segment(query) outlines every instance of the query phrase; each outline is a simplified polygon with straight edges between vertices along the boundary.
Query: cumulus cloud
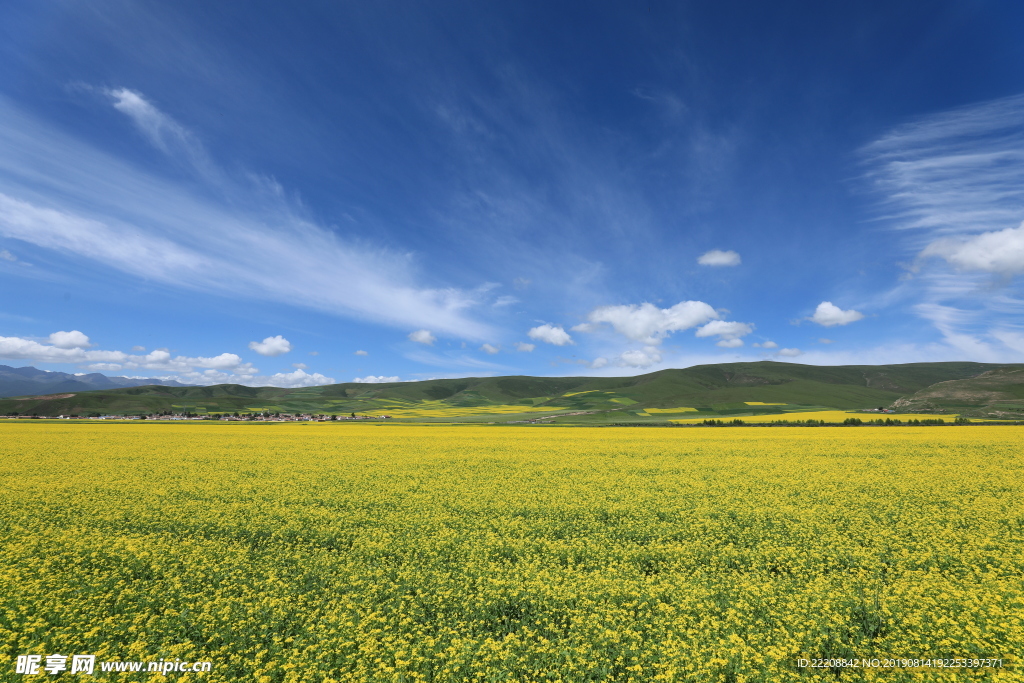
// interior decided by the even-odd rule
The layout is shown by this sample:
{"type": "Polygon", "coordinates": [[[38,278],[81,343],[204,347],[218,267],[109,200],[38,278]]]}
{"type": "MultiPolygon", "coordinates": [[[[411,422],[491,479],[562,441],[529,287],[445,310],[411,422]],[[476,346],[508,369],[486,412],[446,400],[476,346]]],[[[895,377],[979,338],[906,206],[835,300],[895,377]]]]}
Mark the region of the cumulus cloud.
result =
{"type": "Polygon", "coordinates": [[[777,343],[770,341],[766,341],[761,343],[753,343],[752,346],[758,348],[773,349],[778,347],[777,343]]]}
{"type": "Polygon", "coordinates": [[[76,329],[71,331],[60,331],[52,333],[49,337],[49,343],[58,348],[63,349],[88,348],[92,346],[88,336],[76,329]]]}
{"type": "Polygon", "coordinates": [[[301,363],[293,363],[292,366],[293,367],[304,370],[308,368],[307,364],[301,363]]]}
{"type": "Polygon", "coordinates": [[[354,355],[363,356],[367,356],[369,355],[367,351],[363,350],[358,350],[354,352],[354,355]]]}
{"type": "Polygon", "coordinates": [[[817,306],[814,314],[808,319],[813,322],[826,327],[839,326],[846,325],[860,320],[864,318],[863,314],[855,310],[843,310],[828,301],[824,301],[817,306]]]}
{"type": "Polygon", "coordinates": [[[609,364],[609,359],[602,357],[598,357],[593,360],[589,365],[590,368],[595,369],[599,369],[604,367],[609,364]]]}
{"type": "Polygon", "coordinates": [[[436,338],[430,331],[423,329],[412,332],[407,336],[411,341],[427,345],[432,345],[436,342],[436,338]]]}
{"type": "MultiPolygon", "coordinates": [[[[67,348],[51,344],[43,344],[33,340],[16,337],[0,337],[0,359],[27,360],[38,363],[71,363],[75,364],[96,363],[118,364],[123,369],[143,369],[182,373],[183,377],[191,379],[198,370],[226,371],[237,377],[250,377],[258,374],[258,370],[235,354],[225,353],[210,357],[173,356],[167,349],[157,349],[144,355],[130,354],[120,351],[94,350],[76,346],[67,348]]],[[[83,340],[72,337],[64,341],[78,343],[83,340]]]]}
{"type": "Polygon", "coordinates": [[[143,356],[128,356],[124,363],[125,367],[135,367],[186,373],[195,368],[208,369],[218,371],[229,371],[235,375],[255,376],[259,371],[249,363],[244,363],[237,354],[229,353],[224,353],[211,357],[197,357],[173,356],[167,349],[156,349],[143,356]]]}
{"type": "Polygon", "coordinates": [[[144,352],[146,351],[146,347],[139,345],[135,345],[137,346],[133,346],[131,350],[134,352],[144,352]]]}
{"type": "Polygon", "coordinates": [[[337,383],[335,379],[318,373],[306,373],[303,368],[299,368],[289,373],[278,373],[268,376],[255,377],[245,382],[250,386],[272,386],[286,388],[295,388],[326,385],[337,383]]]}
{"type": "Polygon", "coordinates": [[[543,324],[529,330],[527,334],[530,338],[550,344],[558,346],[562,346],[575,343],[567,332],[561,327],[548,324],[543,324]]]}
{"type": "Polygon", "coordinates": [[[725,348],[736,348],[744,345],[740,338],[753,332],[754,326],[748,323],[714,320],[699,328],[694,335],[701,338],[716,336],[720,338],[716,345],[725,348]]]}
{"type": "Polygon", "coordinates": [[[715,249],[707,252],[698,258],[698,264],[706,266],[718,267],[735,266],[741,264],[741,256],[736,252],[731,250],[725,251],[715,249]]]}
{"type": "Polygon", "coordinates": [[[1024,223],[1016,227],[997,231],[986,232],[970,237],[946,237],[933,241],[921,253],[921,258],[941,257],[958,270],[967,271],[985,272],[1008,276],[1024,272],[1024,223]]]}
{"type": "Polygon", "coordinates": [[[658,348],[654,346],[647,346],[643,349],[636,349],[623,352],[619,357],[619,365],[627,367],[644,368],[655,364],[661,362],[662,357],[658,348]]]}
{"type": "Polygon", "coordinates": [[[49,344],[42,344],[32,340],[16,337],[0,337],[0,358],[48,363],[72,363],[101,362],[122,363],[132,357],[123,352],[117,351],[86,350],[78,347],[64,348],[49,344]]]}
{"type": "Polygon", "coordinates": [[[368,383],[372,384],[381,383],[392,383],[401,381],[398,376],[373,376],[371,375],[363,378],[354,378],[352,381],[356,383],[368,383]]]}
{"type": "Polygon", "coordinates": [[[271,337],[267,337],[261,342],[252,341],[247,345],[250,349],[263,356],[272,357],[282,355],[291,351],[293,347],[291,343],[281,335],[271,337]]]}
{"type": "Polygon", "coordinates": [[[597,324],[609,324],[617,332],[632,340],[651,345],[657,345],[667,336],[673,332],[692,328],[718,318],[718,314],[709,304],[699,301],[684,301],[666,309],[661,309],[649,303],[637,305],[617,305],[600,307],[592,311],[588,316],[591,325],[579,331],[592,331],[597,324]]]}
{"type": "Polygon", "coordinates": [[[522,342],[517,342],[515,345],[516,350],[520,352],[530,352],[535,351],[536,345],[528,343],[522,342]]]}
{"type": "Polygon", "coordinates": [[[500,352],[500,347],[494,346],[490,344],[486,343],[480,347],[480,350],[492,355],[500,352]]]}
{"type": "Polygon", "coordinates": [[[800,349],[794,348],[781,348],[777,353],[778,356],[789,357],[795,357],[800,355],[803,353],[800,349]]]}

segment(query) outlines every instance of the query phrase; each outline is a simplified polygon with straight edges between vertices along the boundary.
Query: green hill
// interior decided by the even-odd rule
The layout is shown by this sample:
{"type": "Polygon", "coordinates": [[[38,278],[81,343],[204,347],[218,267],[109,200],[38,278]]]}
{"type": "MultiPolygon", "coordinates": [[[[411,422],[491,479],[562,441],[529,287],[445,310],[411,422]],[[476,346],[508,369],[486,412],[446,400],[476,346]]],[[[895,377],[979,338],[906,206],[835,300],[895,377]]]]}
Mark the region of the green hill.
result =
{"type": "Polygon", "coordinates": [[[434,421],[515,421],[547,417],[560,422],[662,422],[672,415],[665,410],[686,408],[686,416],[740,416],[812,408],[854,409],[887,406],[904,398],[904,406],[945,408],[940,399],[926,392],[944,384],[987,382],[986,377],[1017,377],[1024,374],[1024,367],[962,362],[867,366],[812,366],[766,361],[707,365],[618,378],[517,376],[449,379],[379,384],[349,383],[296,389],[258,388],[229,384],[204,387],[150,386],[5,399],[0,399],[0,414],[39,415],[125,415],[162,412],[237,413],[392,414],[395,418],[434,421]],[[910,404],[913,396],[933,397],[910,404]]]}
{"type": "Polygon", "coordinates": [[[942,410],[961,413],[968,416],[1019,420],[1024,418],[1024,369],[1019,366],[1006,366],[990,370],[971,378],[950,380],[936,383],[896,402],[898,409],[906,411],[933,411],[942,410]]]}

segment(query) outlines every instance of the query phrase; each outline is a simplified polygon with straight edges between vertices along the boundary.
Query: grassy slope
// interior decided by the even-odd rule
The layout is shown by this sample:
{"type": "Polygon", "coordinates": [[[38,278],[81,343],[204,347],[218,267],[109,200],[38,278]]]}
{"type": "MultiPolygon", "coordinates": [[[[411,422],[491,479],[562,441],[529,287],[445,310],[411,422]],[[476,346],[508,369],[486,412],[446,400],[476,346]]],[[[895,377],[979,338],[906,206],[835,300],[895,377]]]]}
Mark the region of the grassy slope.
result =
{"type": "MultiPolygon", "coordinates": [[[[941,382],[960,381],[1005,367],[1024,374],[1024,367],[973,363],[926,363],[884,366],[819,367],[766,361],[699,366],[668,370],[627,378],[552,378],[524,376],[436,380],[383,384],[342,384],[299,389],[255,388],[229,384],[209,387],[175,387],[151,386],[75,393],[65,397],[17,399],[0,399],[0,414],[133,414],[164,411],[219,412],[251,411],[378,414],[413,409],[428,401],[431,409],[444,410],[444,420],[460,409],[473,413],[472,420],[493,420],[479,410],[488,406],[533,406],[550,409],[551,413],[598,411],[600,416],[573,418],[582,421],[664,421],[664,417],[636,415],[645,408],[693,407],[708,415],[776,412],[779,408],[745,406],[746,401],[850,409],[887,405],[941,382]]],[[[525,419],[543,414],[537,412],[518,414],[503,408],[499,420],[525,419]]]]}
{"type": "Polygon", "coordinates": [[[972,378],[951,380],[934,384],[898,401],[901,410],[931,410],[942,409],[960,412],[968,416],[1019,419],[1024,418],[1024,369],[1019,366],[1008,366],[988,371],[972,378]]]}

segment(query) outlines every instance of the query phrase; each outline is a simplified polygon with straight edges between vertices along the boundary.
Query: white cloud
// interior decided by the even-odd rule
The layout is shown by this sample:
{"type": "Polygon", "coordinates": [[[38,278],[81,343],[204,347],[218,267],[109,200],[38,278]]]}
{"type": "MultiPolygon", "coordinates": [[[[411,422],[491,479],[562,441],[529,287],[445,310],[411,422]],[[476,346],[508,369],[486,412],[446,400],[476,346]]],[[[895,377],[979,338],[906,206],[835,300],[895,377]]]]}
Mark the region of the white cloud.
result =
{"type": "Polygon", "coordinates": [[[924,229],[933,235],[969,234],[997,230],[1020,223],[1020,204],[1024,190],[1024,156],[1019,153],[1024,137],[1024,94],[980,103],[924,117],[896,129],[862,150],[873,169],[869,178],[889,199],[887,208],[900,227],[924,229]]]}
{"type": "Polygon", "coordinates": [[[500,297],[492,304],[495,308],[508,306],[519,302],[519,299],[513,296],[504,295],[500,297]]]}
{"type": "Polygon", "coordinates": [[[619,365],[628,367],[643,368],[648,367],[657,363],[661,362],[662,358],[660,351],[656,346],[648,346],[641,350],[630,350],[622,353],[619,357],[619,365]]]}
{"type": "Polygon", "coordinates": [[[535,351],[536,345],[528,343],[522,342],[517,342],[515,345],[516,350],[520,352],[530,352],[535,351]]]}
{"type": "Polygon", "coordinates": [[[975,333],[964,331],[964,327],[970,329],[981,315],[981,310],[966,310],[955,307],[932,303],[923,303],[914,306],[914,310],[922,317],[932,322],[943,336],[945,344],[959,352],[960,358],[988,362],[998,362],[1002,356],[975,333]]]}
{"type": "Polygon", "coordinates": [[[189,163],[195,170],[208,179],[218,179],[219,173],[202,144],[190,131],[151,103],[140,93],[124,88],[107,89],[103,92],[113,100],[113,107],[127,116],[152,145],[173,158],[179,158],[189,163]]]}
{"type": "Polygon", "coordinates": [[[742,347],[744,343],[742,339],[736,338],[720,339],[716,344],[718,347],[727,348],[735,348],[742,347]]]}
{"type": "Polygon", "coordinates": [[[863,314],[854,310],[843,310],[828,301],[824,301],[817,306],[814,314],[808,319],[813,322],[826,327],[839,326],[846,325],[860,320],[864,318],[863,314]]]}
{"type": "MultiPolygon", "coordinates": [[[[652,304],[606,306],[597,308],[588,315],[589,321],[594,324],[606,323],[611,325],[615,331],[634,341],[638,341],[650,345],[659,344],[666,336],[675,331],[688,329],[718,318],[718,313],[708,304],[698,301],[685,301],[666,309],[660,309],[652,304]]],[[[589,327],[586,331],[594,329],[589,327]]]]}
{"type": "Polygon", "coordinates": [[[369,383],[373,384],[378,383],[392,383],[401,381],[398,376],[373,376],[371,375],[363,378],[354,378],[352,381],[356,383],[369,383]]]}
{"type": "Polygon", "coordinates": [[[436,338],[430,331],[423,329],[412,332],[407,337],[412,341],[427,345],[433,345],[436,340],[436,338]]]}
{"type": "Polygon", "coordinates": [[[1008,348],[1017,353],[1024,355],[1024,334],[1017,331],[1000,329],[992,331],[992,336],[999,340],[1008,348]]]}
{"type": "Polygon", "coordinates": [[[480,348],[480,350],[492,355],[500,352],[500,348],[487,343],[484,343],[480,348]]]}
{"type": "Polygon", "coordinates": [[[238,384],[252,387],[271,386],[285,388],[295,388],[333,384],[336,380],[318,373],[307,373],[300,369],[287,373],[277,373],[267,376],[254,374],[241,376],[211,368],[201,371],[194,371],[184,372],[174,376],[157,377],[158,379],[175,380],[189,384],[213,385],[218,384],[238,384]]]}
{"type": "Polygon", "coordinates": [[[778,348],[778,344],[773,341],[766,341],[762,343],[753,343],[752,346],[759,348],[771,349],[778,348]]]}
{"type": "MultiPolygon", "coordinates": [[[[306,210],[272,182],[244,173],[229,174],[218,170],[199,173],[206,187],[197,189],[194,180],[178,181],[145,172],[38,122],[0,97],[0,148],[12,151],[0,156],[0,236],[27,242],[81,261],[86,260],[164,286],[249,299],[276,301],[406,329],[424,327],[480,342],[497,334],[491,326],[472,319],[469,310],[482,304],[480,291],[418,286],[414,255],[356,242],[305,218],[306,210]]],[[[157,147],[197,168],[207,162],[195,159],[169,119],[139,94],[117,88],[107,93],[157,147]]]]}
{"type": "Polygon", "coordinates": [[[196,368],[206,369],[218,371],[228,371],[234,375],[251,376],[257,375],[258,371],[251,363],[243,363],[241,358],[237,355],[232,353],[224,353],[211,357],[199,357],[173,356],[167,349],[156,349],[143,356],[128,356],[124,362],[126,368],[141,368],[186,373],[196,368]]]}
{"type": "MultiPolygon", "coordinates": [[[[118,371],[122,369],[121,364],[111,363],[91,363],[83,368],[93,372],[114,371],[118,371]]],[[[77,377],[86,373],[75,373],[77,377]]]]}
{"type": "Polygon", "coordinates": [[[0,259],[5,260],[10,262],[14,262],[18,261],[17,257],[13,255],[10,251],[6,250],[0,250],[0,259]]]}
{"type": "Polygon", "coordinates": [[[271,337],[267,337],[261,342],[251,341],[248,346],[250,349],[263,356],[272,357],[282,355],[291,351],[293,347],[291,343],[281,335],[271,337]]]}
{"type": "Polygon", "coordinates": [[[135,345],[137,346],[133,346],[131,350],[134,352],[144,352],[146,351],[146,347],[139,345],[135,345]]]}
{"type": "Polygon", "coordinates": [[[698,264],[702,265],[715,267],[736,266],[741,263],[741,256],[736,252],[731,250],[727,251],[717,250],[717,249],[706,252],[698,258],[698,264]]]}
{"type": "Polygon", "coordinates": [[[363,350],[358,350],[354,352],[354,355],[363,356],[367,356],[369,355],[367,351],[363,350]]]}
{"type": "MultiPolygon", "coordinates": [[[[753,332],[754,326],[748,323],[714,320],[699,328],[695,333],[696,337],[704,338],[714,336],[720,337],[722,341],[734,341],[753,332]]],[[[724,346],[727,348],[734,348],[742,345],[742,343],[725,345],[719,342],[718,346],[724,346]]]]}
{"type": "Polygon", "coordinates": [[[128,354],[116,351],[85,350],[81,348],[63,348],[17,337],[0,337],[0,358],[48,363],[70,363],[103,362],[121,363],[131,358],[128,354]]]}
{"type": "Polygon", "coordinates": [[[904,232],[903,249],[918,256],[889,297],[906,301],[914,296],[921,302],[913,308],[933,324],[945,339],[940,348],[960,350],[960,359],[984,360],[1000,357],[1002,352],[985,342],[984,336],[1007,320],[1020,315],[1020,307],[1009,300],[1020,299],[1020,288],[1011,277],[1024,272],[1024,153],[1024,95],[1016,95],[929,115],[897,128],[863,150],[870,167],[868,178],[883,195],[882,217],[904,232]],[[969,319],[932,318],[929,314],[944,309],[973,310],[969,319]]]}
{"type": "Polygon", "coordinates": [[[820,338],[819,337],[818,342],[822,344],[831,344],[835,341],[827,338],[820,338]]]}
{"type": "Polygon", "coordinates": [[[794,357],[799,356],[803,353],[800,349],[794,348],[781,348],[777,353],[777,355],[785,357],[794,357]]]}
{"type": "Polygon", "coordinates": [[[19,360],[27,360],[38,363],[71,363],[75,364],[96,363],[118,364],[125,369],[143,369],[182,373],[184,377],[192,378],[198,369],[229,372],[236,378],[252,377],[258,374],[258,370],[235,354],[225,353],[211,357],[173,356],[167,349],[157,349],[145,355],[136,355],[118,351],[95,350],[78,347],[64,348],[51,344],[42,344],[33,340],[16,337],[0,337],[0,358],[19,360]]]}
{"type": "Polygon", "coordinates": [[[593,360],[589,365],[590,368],[595,369],[599,369],[604,367],[609,364],[609,359],[602,357],[598,357],[593,360]]]}
{"type": "Polygon", "coordinates": [[[276,373],[267,377],[259,376],[245,382],[250,386],[272,386],[286,388],[295,388],[326,385],[337,383],[335,379],[318,373],[306,373],[301,367],[290,373],[276,373]]]}
{"type": "Polygon", "coordinates": [[[69,331],[59,331],[49,335],[49,342],[54,346],[61,349],[88,348],[92,346],[88,337],[83,333],[77,330],[69,331]]]}
{"type": "Polygon", "coordinates": [[[301,363],[293,363],[292,366],[293,367],[304,370],[308,368],[307,364],[301,363]]]}
{"type": "Polygon", "coordinates": [[[1024,272],[1024,223],[1014,228],[1008,228],[998,231],[986,232],[970,237],[945,237],[930,243],[921,253],[921,258],[934,257],[941,257],[957,269],[963,271],[979,271],[1008,276],[1024,272]]]}
{"type": "Polygon", "coordinates": [[[543,324],[529,330],[527,334],[530,338],[550,344],[558,346],[562,346],[575,343],[567,332],[561,327],[548,324],[543,324]]]}

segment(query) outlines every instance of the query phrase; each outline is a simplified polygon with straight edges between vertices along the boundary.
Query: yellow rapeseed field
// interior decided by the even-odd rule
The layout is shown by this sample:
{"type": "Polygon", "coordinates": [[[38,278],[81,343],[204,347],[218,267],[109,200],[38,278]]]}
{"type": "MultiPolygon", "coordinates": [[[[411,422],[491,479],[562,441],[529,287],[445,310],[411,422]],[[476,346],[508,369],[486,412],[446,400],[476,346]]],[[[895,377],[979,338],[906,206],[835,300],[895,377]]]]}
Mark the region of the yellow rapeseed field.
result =
{"type": "Polygon", "coordinates": [[[840,668],[836,660],[941,660],[1020,657],[1024,634],[1024,431],[1017,427],[605,428],[332,424],[116,424],[0,423],[0,451],[5,487],[0,506],[4,558],[0,566],[0,636],[9,661],[0,680],[50,680],[50,675],[15,676],[14,656],[89,653],[101,660],[211,661],[210,673],[65,675],[69,680],[251,681],[255,683],[465,681],[909,681],[1024,680],[1020,668],[840,668]],[[831,662],[832,668],[799,667],[799,660],[831,662]]]}
{"type": "MultiPolygon", "coordinates": [[[[807,411],[778,413],[763,415],[744,415],[741,419],[749,423],[767,423],[787,421],[791,422],[811,420],[840,423],[847,419],[854,418],[867,422],[879,419],[895,419],[905,422],[912,419],[923,420],[941,419],[947,422],[953,422],[959,414],[888,414],[857,411],[853,412],[834,410],[825,411],[807,411]]],[[[709,417],[702,417],[673,420],[669,421],[678,424],[700,424],[709,417]]],[[[716,418],[724,421],[733,418],[716,418]]]]}

